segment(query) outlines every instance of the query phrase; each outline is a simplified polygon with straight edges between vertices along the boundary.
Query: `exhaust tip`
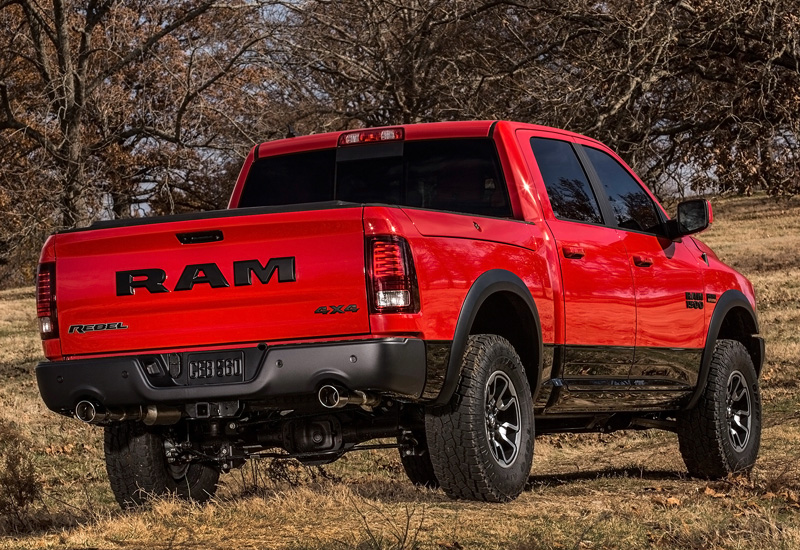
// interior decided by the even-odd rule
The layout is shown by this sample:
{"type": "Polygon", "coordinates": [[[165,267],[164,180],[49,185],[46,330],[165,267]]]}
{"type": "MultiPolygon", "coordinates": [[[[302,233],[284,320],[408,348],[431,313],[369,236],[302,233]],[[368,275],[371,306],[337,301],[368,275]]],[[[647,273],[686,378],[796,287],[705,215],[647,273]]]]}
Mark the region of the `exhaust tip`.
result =
{"type": "Polygon", "coordinates": [[[98,412],[97,408],[91,401],[83,400],[76,405],[75,412],[75,416],[80,420],[86,423],[92,423],[97,418],[98,412]]]}
{"type": "Polygon", "coordinates": [[[318,399],[323,406],[330,409],[343,407],[347,402],[347,397],[343,394],[343,390],[339,390],[337,387],[330,385],[326,385],[321,387],[318,393],[318,399]]]}

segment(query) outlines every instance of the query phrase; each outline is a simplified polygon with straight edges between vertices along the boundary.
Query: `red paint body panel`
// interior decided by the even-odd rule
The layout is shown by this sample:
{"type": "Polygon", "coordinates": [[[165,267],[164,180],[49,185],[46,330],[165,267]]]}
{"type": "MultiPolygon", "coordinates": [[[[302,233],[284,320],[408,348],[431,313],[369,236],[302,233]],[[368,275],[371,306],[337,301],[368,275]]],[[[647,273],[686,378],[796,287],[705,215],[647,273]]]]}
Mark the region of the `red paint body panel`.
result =
{"type": "Polygon", "coordinates": [[[420,313],[409,315],[372,315],[370,321],[371,332],[382,335],[418,335],[427,340],[453,340],[458,315],[467,293],[477,277],[487,270],[487,266],[512,272],[526,282],[539,311],[544,341],[553,342],[553,308],[554,294],[550,279],[542,231],[535,225],[517,221],[407,208],[366,207],[364,212],[366,235],[395,234],[404,236],[410,244],[415,264],[422,303],[420,313]]]}
{"type": "MultiPolygon", "coordinates": [[[[754,289],[751,282],[745,277],[722,262],[716,255],[711,248],[697,238],[686,238],[686,244],[689,249],[696,248],[699,254],[705,253],[708,261],[708,266],[704,271],[704,281],[705,291],[719,297],[727,290],[733,288],[740,289],[748,299],[753,310],[757,312],[754,289]]],[[[716,304],[707,304],[705,311],[706,322],[708,322],[713,314],[716,304]]]]}
{"type": "Polygon", "coordinates": [[[59,276],[57,283],[62,352],[64,356],[219,344],[363,334],[369,332],[364,271],[364,246],[361,207],[336,210],[246,216],[109,229],[58,235],[56,243],[59,276]],[[259,260],[263,266],[270,258],[295,257],[297,281],[280,283],[275,275],[264,285],[254,277],[252,285],[234,286],[233,261],[259,260]],[[163,269],[167,274],[164,286],[172,292],[152,294],[139,287],[132,296],[116,296],[115,272],[150,268],[163,269]],[[186,265],[216,263],[230,287],[213,289],[209,284],[198,284],[188,291],[173,291],[186,265]],[[223,231],[224,241],[185,245],[180,243],[175,234],[212,229],[223,231]],[[66,332],[70,325],[122,322],[129,328],[82,334],[66,332]],[[319,306],[355,304],[359,311],[338,315],[313,314],[319,306]]]}
{"type": "Polygon", "coordinates": [[[690,309],[686,307],[685,292],[704,293],[703,270],[706,264],[683,243],[634,232],[623,232],[625,246],[628,251],[636,289],[637,325],[636,346],[663,348],[702,348],[705,344],[706,320],[703,309],[690,309]],[[636,257],[650,260],[652,265],[636,265],[636,257]]]}
{"type": "Polygon", "coordinates": [[[634,284],[625,247],[617,230],[598,227],[590,231],[579,224],[552,219],[548,224],[555,237],[556,245],[561,252],[559,257],[563,280],[565,311],[565,342],[574,345],[599,346],[634,346],[637,317],[634,284]],[[571,248],[580,250],[581,257],[567,258],[564,251],[571,248]]]}
{"type": "Polygon", "coordinates": [[[619,231],[609,227],[595,226],[557,219],[553,213],[543,180],[529,143],[531,137],[540,137],[572,140],[575,136],[568,133],[543,129],[532,130],[524,129],[517,132],[519,148],[532,172],[531,185],[528,194],[542,205],[548,227],[554,240],[552,246],[556,251],[563,287],[563,309],[564,337],[557,342],[573,345],[596,346],[635,346],[636,319],[635,289],[626,251],[619,231]],[[570,258],[565,256],[565,249],[576,249],[580,257],[570,258]]]}

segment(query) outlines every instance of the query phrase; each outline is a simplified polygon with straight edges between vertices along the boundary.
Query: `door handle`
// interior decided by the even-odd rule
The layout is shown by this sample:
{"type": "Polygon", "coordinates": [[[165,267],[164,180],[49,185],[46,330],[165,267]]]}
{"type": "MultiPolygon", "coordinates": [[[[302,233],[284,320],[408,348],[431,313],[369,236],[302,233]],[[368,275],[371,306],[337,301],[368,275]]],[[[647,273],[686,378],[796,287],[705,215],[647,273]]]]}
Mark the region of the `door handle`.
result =
{"type": "Polygon", "coordinates": [[[640,267],[649,267],[653,265],[653,261],[651,257],[642,256],[634,255],[633,259],[635,266],[640,267]]]}
{"type": "Polygon", "coordinates": [[[585,252],[583,248],[578,246],[563,246],[562,251],[565,258],[570,259],[580,259],[585,256],[585,252]]]}

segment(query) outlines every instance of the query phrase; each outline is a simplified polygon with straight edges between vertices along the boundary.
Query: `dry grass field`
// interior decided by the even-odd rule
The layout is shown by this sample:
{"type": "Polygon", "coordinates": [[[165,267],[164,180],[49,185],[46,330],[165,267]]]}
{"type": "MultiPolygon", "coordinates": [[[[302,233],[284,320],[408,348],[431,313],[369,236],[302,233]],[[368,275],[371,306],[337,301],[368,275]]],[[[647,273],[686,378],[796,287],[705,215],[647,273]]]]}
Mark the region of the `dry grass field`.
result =
{"type": "Polygon", "coordinates": [[[323,470],[263,462],[223,477],[224,484],[216,500],[205,507],[164,499],[143,510],[120,512],[106,482],[102,454],[102,431],[49,413],[38,398],[32,370],[42,354],[35,325],[34,293],[30,288],[0,292],[0,462],[0,510],[0,548],[188,549],[193,548],[260,549],[428,548],[435,549],[509,548],[514,549],[800,549],[800,253],[800,201],[757,198],[715,200],[716,225],[702,236],[723,259],[750,277],[757,289],[763,334],[767,337],[767,361],[762,378],[765,424],[760,458],[751,476],[710,483],[688,478],[673,434],[658,431],[537,438],[531,480],[519,500],[503,505],[450,501],[442,492],[416,489],[406,480],[395,451],[356,452],[323,470]],[[40,483],[41,493],[24,509],[9,504],[9,470],[31,463],[35,481],[40,483]]]}

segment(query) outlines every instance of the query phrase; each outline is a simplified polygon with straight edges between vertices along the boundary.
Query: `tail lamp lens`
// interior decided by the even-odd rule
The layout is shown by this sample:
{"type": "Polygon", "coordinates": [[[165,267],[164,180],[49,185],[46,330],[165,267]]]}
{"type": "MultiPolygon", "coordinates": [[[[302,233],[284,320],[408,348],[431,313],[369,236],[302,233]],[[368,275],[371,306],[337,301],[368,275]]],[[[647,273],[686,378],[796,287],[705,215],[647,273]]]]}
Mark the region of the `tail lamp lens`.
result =
{"type": "Polygon", "coordinates": [[[373,312],[380,313],[407,312],[418,312],[418,296],[416,279],[413,262],[408,244],[402,237],[374,237],[370,243],[370,275],[372,290],[371,300],[373,312]]]}
{"type": "Polygon", "coordinates": [[[47,262],[39,265],[37,273],[36,290],[37,288],[37,316],[39,321],[40,331],[42,339],[54,338],[58,336],[56,313],[55,274],[55,264],[51,262],[47,262]]]}

